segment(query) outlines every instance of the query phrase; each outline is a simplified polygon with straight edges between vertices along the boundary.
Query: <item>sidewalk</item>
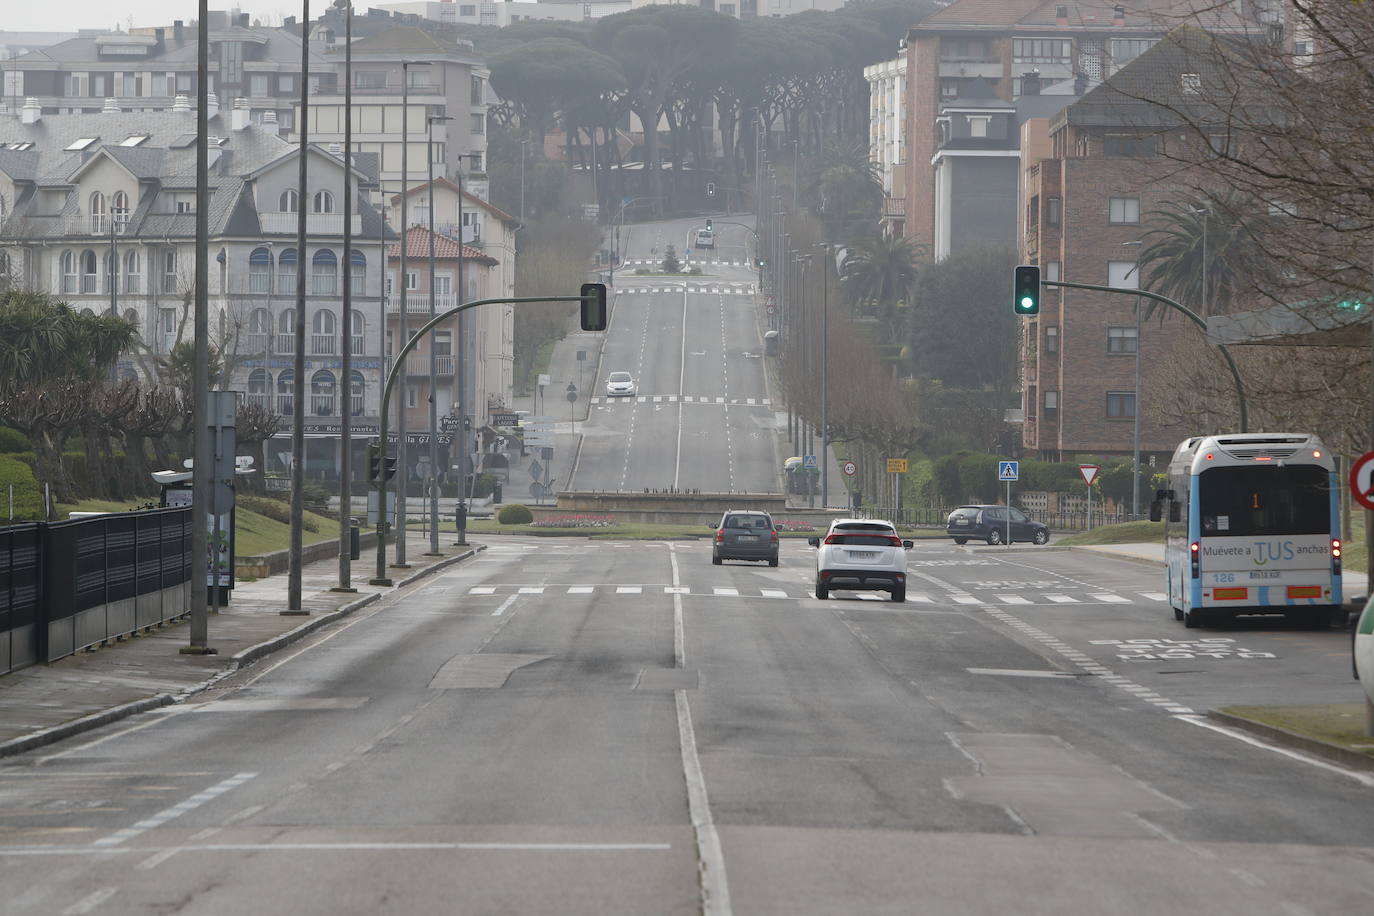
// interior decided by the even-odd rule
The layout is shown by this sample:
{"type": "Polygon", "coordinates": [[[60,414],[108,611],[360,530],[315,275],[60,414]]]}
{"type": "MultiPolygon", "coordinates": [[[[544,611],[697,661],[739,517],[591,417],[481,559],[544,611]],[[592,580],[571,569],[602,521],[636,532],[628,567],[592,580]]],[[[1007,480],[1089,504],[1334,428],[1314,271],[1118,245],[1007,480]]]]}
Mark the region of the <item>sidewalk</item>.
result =
{"type": "Polygon", "coordinates": [[[288,577],[285,573],[254,581],[236,583],[230,605],[208,619],[209,644],[218,655],[184,655],[179,650],[189,644],[189,618],[99,648],[78,653],[48,665],[37,665],[0,677],[0,757],[16,754],[145,710],[182,701],[252,661],[284,647],[304,635],[373,602],[401,586],[452,565],[486,548],[475,544],[460,548],[452,544],[455,536],[451,528],[441,534],[441,557],[427,557],[428,538],[413,529],[407,542],[410,570],[391,569],[394,588],[367,585],[375,571],[376,549],[364,550],[351,567],[355,594],[329,591],[338,581],[338,556],[307,564],[302,571],[302,604],[308,616],[284,616],[279,613],[287,607],[288,577]]]}

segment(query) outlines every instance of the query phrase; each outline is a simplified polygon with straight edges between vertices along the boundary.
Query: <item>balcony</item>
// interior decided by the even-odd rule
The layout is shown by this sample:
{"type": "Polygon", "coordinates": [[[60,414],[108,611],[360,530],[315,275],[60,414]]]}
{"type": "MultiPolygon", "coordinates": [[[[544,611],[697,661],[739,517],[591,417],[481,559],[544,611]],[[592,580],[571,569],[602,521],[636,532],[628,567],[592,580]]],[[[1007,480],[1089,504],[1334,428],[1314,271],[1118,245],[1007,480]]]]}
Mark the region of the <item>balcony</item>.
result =
{"type": "Polygon", "coordinates": [[[314,356],[332,356],[336,354],[336,349],[337,336],[330,334],[310,334],[310,354],[314,356]]]}
{"type": "MultiPolygon", "coordinates": [[[[429,354],[410,354],[407,358],[407,376],[428,376],[430,369],[429,354]]],[[[440,376],[452,376],[454,372],[454,357],[450,355],[439,355],[435,357],[436,374],[440,376]]]]}
{"type": "MultiPolygon", "coordinates": [[[[263,234],[272,234],[295,235],[298,230],[298,214],[294,212],[260,212],[259,219],[263,234]]],[[[313,214],[307,214],[306,226],[308,235],[312,237],[327,236],[342,236],[344,232],[343,214],[339,213],[325,214],[313,214]]],[[[351,219],[353,236],[357,237],[361,235],[361,214],[353,214],[351,219]]]]}
{"type": "Polygon", "coordinates": [[[244,401],[246,404],[260,407],[264,409],[270,410],[273,404],[272,395],[265,393],[249,393],[244,396],[244,401]]]}
{"type": "Polygon", "coordinates": [[[994,80],[1001,79],[1003,75],[1003,66],[1001,61],[997,59],[942,59],[939,64],[939,76],[946,78],[963,77],[967,78],[982,77],[994,80]]]}
{"type": "Polygon", "coordinates": [[[326,394],[310,394],[310,416],[328,417],[336,415],[335,404],[335,394],[330,393],[326,394]]]}
{"type": "Polygon", "coordinates": [[[274,351],[277,354],[294,354],[296,347],[294,333],[280,333],[276,335],[276,345],[274,351]]]}
{"type": "Polygon", "coordinates": [[[293,396],[289,394],[277,394],[277,413],[284,416],[290,416],[293,412],[293,396]]]}
{"type": "MultiPolygon", "coordinates": [[[[406,314],[429,314],[429,293],[411,290],[407,292],[406,314]]],[[[459,305],[456,295],[449,293],[435,293],[435,305],[437,313],[442,313],[459,305]]],[[[400,312],[400,296],[396,292],[387,298],[386,309],[389,314],[396,314],[400,312]]]]}
{"type": "Polygon", "coordinates": [[[243,345],[245,353],[254,354],[259,354],[266,353],[271,335],[264,332],[247,332],[243,338],[243,345]]]}

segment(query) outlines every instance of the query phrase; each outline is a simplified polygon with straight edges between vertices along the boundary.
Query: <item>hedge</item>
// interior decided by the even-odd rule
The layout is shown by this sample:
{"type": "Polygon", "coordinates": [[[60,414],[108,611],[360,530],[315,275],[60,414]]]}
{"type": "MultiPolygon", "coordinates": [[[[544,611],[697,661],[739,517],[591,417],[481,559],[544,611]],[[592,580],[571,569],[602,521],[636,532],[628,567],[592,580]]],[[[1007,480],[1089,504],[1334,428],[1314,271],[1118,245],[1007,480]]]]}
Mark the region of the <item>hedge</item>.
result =
{"type": "Polygon", "coordinates": [[[44,516],[44,505],[41,488],[30,465],[19,458],[0,454],[0,501],[0,510],[5,512],[4,518],[8,519],[9,486],[13,486],[14,498],[14,520],[42,520],[44,516]]]}

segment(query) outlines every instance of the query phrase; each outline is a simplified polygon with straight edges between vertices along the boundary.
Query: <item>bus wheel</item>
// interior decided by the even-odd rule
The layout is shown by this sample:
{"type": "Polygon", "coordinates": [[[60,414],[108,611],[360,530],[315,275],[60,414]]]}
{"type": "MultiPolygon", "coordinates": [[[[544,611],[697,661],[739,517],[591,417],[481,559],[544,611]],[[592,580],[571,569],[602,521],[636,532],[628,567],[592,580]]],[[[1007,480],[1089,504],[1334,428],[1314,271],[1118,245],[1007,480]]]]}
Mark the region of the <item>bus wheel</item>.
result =
{"type": "Polygon", "coordinates": [[[1177,621],[1184,621],[1184,614],[1182,610],[1178,608],[1173,608],[1174,619],[1177,621]]]}
{"type": "Polygon", "coordinates": [[[1205,625],[1204,613],[1202,609],[1195,608],[1189,610],[1183,617],[1185,628],[1198,628],[1205,625]]]}

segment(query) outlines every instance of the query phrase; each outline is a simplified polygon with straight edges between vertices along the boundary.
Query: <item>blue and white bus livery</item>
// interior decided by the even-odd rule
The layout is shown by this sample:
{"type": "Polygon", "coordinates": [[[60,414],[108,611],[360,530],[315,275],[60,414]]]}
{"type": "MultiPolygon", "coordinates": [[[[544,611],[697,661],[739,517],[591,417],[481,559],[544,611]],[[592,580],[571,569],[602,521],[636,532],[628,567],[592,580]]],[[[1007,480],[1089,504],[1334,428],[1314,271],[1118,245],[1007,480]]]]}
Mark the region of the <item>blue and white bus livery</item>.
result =
{"type": "Polygon", "coordinates": [[[1283,614],[1323,622],[1331,621],[1341,605],[1341,551],[1337,477],[1334,460],[1318,436],[1300,434],[1240,434],[1192,437],[1179,445],[1169,466],[1169,488],[1157,491],[1151,507],[1151,520],[1165,519],[1168,596],[1176,617],[1191,628],[1247,614],[1283,614]]]}

